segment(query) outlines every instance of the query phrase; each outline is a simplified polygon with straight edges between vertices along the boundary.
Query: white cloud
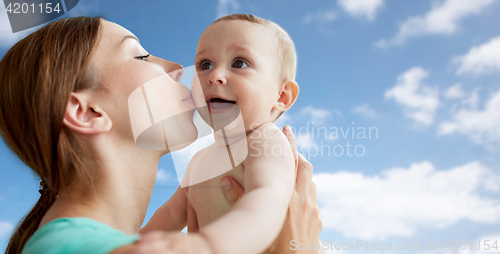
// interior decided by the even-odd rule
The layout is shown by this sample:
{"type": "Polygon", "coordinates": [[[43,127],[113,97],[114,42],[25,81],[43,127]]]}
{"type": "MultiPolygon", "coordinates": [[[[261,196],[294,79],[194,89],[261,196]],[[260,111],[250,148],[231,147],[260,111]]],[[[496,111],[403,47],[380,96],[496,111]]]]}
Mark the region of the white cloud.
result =
{"type": "Polygon", "coordinates": [[[306,123],[306,126],[299,127],[298,129],[292,126],[296,138],[298,151],[306,155],[309,153],[310,148],[314,147],[318,147],[319,134],[315,136],[314,133],[314,129],[318,126],[325,125],[328,119],[329,119],[334,115],[340,116],[343,114],[337,110],[329,110],[320,108],[316,108],[312,106],[308,106],[303,108],[297,113],[290,117],[287,116],[286,120],[290,123],[293,119],[293,125],[299,124],[306,123]],[[294,119],[300,119],[298,121],[294,119]]]}
{"type": "Polygon", "coordinates": [[[352,111],[352,112],[356,114],[363,115],[373,118],[377,117],[377,112],[372,109],[367,103],[360,105],[354,107],[352,111]]]}
{"type": "Polygon", "coordinates": [[[482,89],[479,87],[472,92],[470,96],[462,101],[462,104],[467,106],[471,109],[477,109],[479,100],[479,94],[478,92],[482,89]]]}
{"type": "Polygon", "coordinates": [[[490,40],[486,43],[479,46],[474,47],[466,54],[462,56],[455,58],[455,62],[459,63],[460,65],[456,72],[458,74],[470,73],[475,74],[481,74],[494,71],[500,71],[500,36],[490,40]]]}
{"type": "Polygon", "coordinates": [[[173,178],[172,174],[166,170],[162,168],[159,168],[157,172],[156,183],[166,183],[172,180],[173,178]]]}
{"type": "Polygon", "coordinates": [[[454,34],[459,28],[459,22],[465,17],[479,14],[496,1],[494,0],[442,0],[441,2],[435,3],[430,11],[422,15],[414,17],[410,17],[405,21],[399,25],[399,31],[392,39],[388,40],[383,39],[378,42],[376,46],[384,47],[403,44],[406,40],[412,37],[417,37],[430,34],[454,34]]]}
{"type": "Polygon", "coordinates": [[[420,227],[441,228],[448,227],[464,219],[482,223],[500,223],[500,200],[497,194],[493,195],[494,198],[481,197],[480,193],[498,193],[500,190],[499,177],[479,162],[473,162],[447,170],[436,170],[432,163],[424,162],[412,164],[409,168],[395,168],[386,170],[377,175],[371,176],[366,176],[361,173],[348,172],[326,173],[314,174],[313,179],[317,186],[318,192],[318,200],[322,215],[323,227],[339,231],[346,237],[353,237],[359,239],[386,239],[392,236],[411,237],[420,227]]]}
{"type": "Polygon", "coordinates": [[[304,23],[307,24],[314,22],[325,23],[331,22],[337,18],[337,16],[334,10],[323,10],[321,11],[315,12],[311,12],[307,13],[303,20],[304,23]]]}
{"type": "Polygon", "coordinates": [[[357,17],[365,17],[370,21],[374,20],[377,13],[381,8],[384,4],[384,0],[338,0],[338,4],[347,12],[352,16],[357,17]]]}
{"type": "MultiPolygon", "coordinates": [[[[473,104],[471,108],[462,108],[453,114],[451,121],[441,123],[439,127],[439,135],[445,135],[452,134],[457,132],[469,136],[475,143],[485,143],[497,141],[500,141],[500,89],[486,102],[483,110],[478,110],[473,104]]],[[[468,100],[472,100],[471,104],[478,101],[477,90],[468,100]]]]}
{"type": "Polygon", "coordinates": [[[328,120],[334,116],[339,116],[339,117],[343,115],[341,111],[334,109],[331,110],[322,108],[317,108],[313,106],[309,105],[309,106],[304,107],[295,113],[290,113],[290,111],[284,113],[275,123],[278,127],[282,127],[288,124],[293,127],[299,124],[305,124],[309,122],[312,125],[324,125],[328,120]]]}
{"type": "Polygon", "coordinates": [[[452,99],[457,99],[462,98],[465,96],[465,92],[463,91],[462,86],[460,83],[458,83],[448,88],[445,94],[445,98],[452,99]]]}
{"type": "Polygon", "coordinates": [[[309,148],[317,146],[317,142],[315,141],[313,136],[309,133],[305,134],[297,133],[297,139],[296,137],[297,147],[298,151],[302,153],[306,153],[309,149],[309,148]]]}
{"type": "MultiPolygon", "coordinates": [[[[319,125],[324,123],[326,119],[330,118],[332,116],[332,112],[328,110],[319,108],[316,108],[312,106],[308,106],[302,109],[301,108],[300,114],[308,116],[310,121],[316,125],[319,125]]],[[[334,111],[333,113],[337,115],[342,114],[338,111],[334,111]]]]}
{"type": "Polygon", "coordinates": [[[396,86],[385,92],[385,99],[394,99],[399,104],[403,106],[403,109],[407,117],[411,118],[424,125],[429,125],[433,123],[435,111],[439,105],[438,90],[421,84],[422,80],[428,76],[428,72],[420,67],[413,67],[398,77],[396,86]]]}
{"type": "Polygon", "coordinates": [[[237,0],[219,0],[217,8],[217,17],[215,18],[218,18],[228,14],[236,12],[239,8],[239,4],[237,0]]]}
{"type": "Polygon", "coordinates": [[[0,221],[0,238],[8,237],[9,236],[13,233],[14,227],[13,223],[5,222],[0,221]]]}

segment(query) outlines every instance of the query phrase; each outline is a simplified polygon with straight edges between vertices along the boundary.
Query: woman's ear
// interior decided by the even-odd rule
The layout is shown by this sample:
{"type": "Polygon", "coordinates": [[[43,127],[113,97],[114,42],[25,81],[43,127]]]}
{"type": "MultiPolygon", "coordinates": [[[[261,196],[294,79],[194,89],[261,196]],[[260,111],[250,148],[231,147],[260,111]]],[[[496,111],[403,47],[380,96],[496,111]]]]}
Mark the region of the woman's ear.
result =
{"type": "Polygon", "coordinates": [[[97,134],[107,132],[111,129],[112,125],[111,119],[107,115],[98,105],[91,105],[89,99],[90,95],[88,91],[82,91],[80,92],[73,92],[67,104],[65,114],[63,120],[63,124],[74,131],[84,134],[97,134]]]}
{"type": "Polygon", "coordinates": [[[294,80],[289,79],[285,80],[279,95],[278,99],[275,104],[274,109],[280,111],[280,112],[284,112],[291,108],[295,102],[297,98],[299,91],[299,87],[296,81],[294,80]]]}

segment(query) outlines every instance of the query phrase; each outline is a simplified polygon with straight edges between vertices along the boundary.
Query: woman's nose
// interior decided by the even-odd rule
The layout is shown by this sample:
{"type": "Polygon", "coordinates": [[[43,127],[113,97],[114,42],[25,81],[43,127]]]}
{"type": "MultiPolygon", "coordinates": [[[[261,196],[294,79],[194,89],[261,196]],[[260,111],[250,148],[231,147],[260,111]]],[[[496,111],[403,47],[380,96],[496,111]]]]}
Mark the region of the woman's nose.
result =
{"type": "Polygon", "coordinates": [[[225,75],[222,70],[214,69],[210,74],[208,80],[208,84],[211,85],[216,84],[225,86],[226,84],[226,79],[225,75]]]}
{"type": "Polygon", "coordinates": [[[178,82],[180,82],[182,76],[184,71],[183,66],[177,63],[166,60],[161,58],[155,57],[154,57],[149,61],[152,61],[156,63],[161,66],[170,77],[174,80],[178,82]]]}
{"type": "Polygon", "coordinates": [[[177,82],[180,82],[181,79],[183,74],[184,70],[182,66],[183,65],[177,64],[178,65],[178,69],[175,70],[167,73],[171,78],[177,82]]]}

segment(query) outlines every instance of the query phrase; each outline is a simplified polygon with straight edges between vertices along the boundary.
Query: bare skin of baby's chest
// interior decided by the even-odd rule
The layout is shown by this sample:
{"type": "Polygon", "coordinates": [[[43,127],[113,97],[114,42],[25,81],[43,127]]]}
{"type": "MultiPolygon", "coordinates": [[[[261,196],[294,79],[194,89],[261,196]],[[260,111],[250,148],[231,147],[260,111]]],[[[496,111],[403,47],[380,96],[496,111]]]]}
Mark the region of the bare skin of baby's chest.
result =
{"type": "MultiPolygon", "coordinates": [[[[231,210],[232,206],[227,199],[220,183],[221,178],[228,176],[233,177],[244,189],[244,167],[242,163],[233,169],[223,174],[209,180],[193,185],[189,187],[188,198],[189,201],[196,212],[199,226],[201,228],[204,226],[217,219],[226,213],[231,210]]],[[[202,168],[208,165],[196,165],[195,168],[202,168]]]]}

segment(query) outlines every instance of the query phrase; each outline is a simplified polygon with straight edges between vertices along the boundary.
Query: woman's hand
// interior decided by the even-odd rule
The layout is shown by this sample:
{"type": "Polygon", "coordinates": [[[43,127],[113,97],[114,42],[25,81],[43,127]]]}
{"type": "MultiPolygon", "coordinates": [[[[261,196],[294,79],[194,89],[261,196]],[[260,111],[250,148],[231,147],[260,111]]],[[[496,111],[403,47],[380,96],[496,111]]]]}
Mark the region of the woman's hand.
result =
{"type": "MultiPolygon", "coordinates": [[[[297,152],[296,143],[295,138],[289,126],[286,126],[283,131],[290,143],[294,154],[296,173],[297,174],[295,187],[290,204],[284,226],[279,236],[265,253],[317,253],[317,251],[306,251],[292,250],[291,240],[296,240],[294,244],[303,243],[311,243],[312,247],[318,240],[319,234],[322,228],[322,224],[319,214],[319,207],[317,203],[317,193],[315,184],[312,181],[313,168],[312,164],[305,159],[305,157],[297,152]]],[[[230,177],[225,177],[221,179],[221,185],[228,200],[233,206],[244,194],[244,190],[237,181],[230,177]]]]}

